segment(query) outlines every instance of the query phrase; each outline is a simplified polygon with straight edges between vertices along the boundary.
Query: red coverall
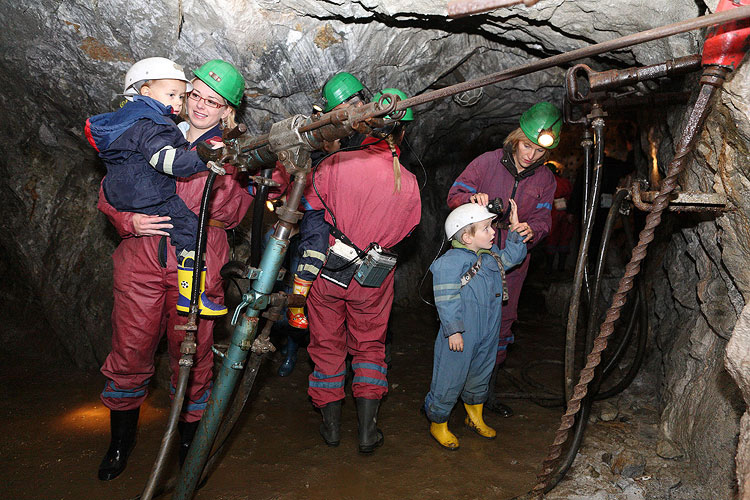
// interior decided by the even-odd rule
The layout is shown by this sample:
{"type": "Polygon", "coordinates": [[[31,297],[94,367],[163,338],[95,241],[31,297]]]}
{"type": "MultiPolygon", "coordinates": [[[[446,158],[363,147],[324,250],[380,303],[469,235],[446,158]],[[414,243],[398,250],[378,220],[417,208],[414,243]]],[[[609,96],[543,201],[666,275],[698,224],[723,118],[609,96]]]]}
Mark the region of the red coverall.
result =
{"type": "MultiPolygon", "coordinates": [[[[546,168],[540,166],[535,169],[531,175],[517,180],[501,163],[505,151],[501,148],[481,155],[472,161],[459,176],[450,189],[447,199],[448,206],[452,209],[468,202],[473,193],[487,193],[490,200],[498,196],[507,204],[517,182],[514,198],[517,204],[519,221],[528,223],[534,233],[533,241],[526,243],[529,251],[549,233],[551,221],[550,214],[556,185],[553,174],[546,168]]],[[[507,345],[515,341],[510,328],[517,318],[517,310],[520,293],[527,273],[531,256],[529,252],[521,265],[507,272],[506,276],[509,299],[503,308],[496,364],[505,361],[507,345]]],[[[508,229],[503,229],[495,235],[495,241],[502,249],[506,240],[508,229]]]]}
{"type": "MultiPolygon", "coordinates": [[[[551,254],[559,253],[566,254],[570,251],[570,242],[574,233],[574,226],[568,219],[568,213],[567,209],[558,210],[553,202],[551,217],[551,227],[550,232],[545,242],[545,249],[546,253],[551,254]]],[[[568,180],[561,176],[555,175],[556,187],[554,195],[555,200],[561,199],[565,201],[566,207],[569,202],[572,191],[572,185],[568,180]]]]}
{"type": "MultiPolygon", "coordinates": [[[[346,373],[345,362],[347,352],[351,354],[353,371],[352,392],[356,398],[379,399],[388,391],[384,343],[393,297],[393,271],[379,288],[362,287],[353,279],[346,289],[320,277],[315,280],[307,300],[310,337],[308,352],[315,365],[314,372],[310,375],[308,393],[317,408],[345,397],[344,386],[346,373]]],[[[421,200],[416,177],[402,166],[401,191],[394,194],[393,156],[384,141],[373,144],[376,139],[368,138],[362,144],[372,144],[363,150],[338,153],[321,163],[315,175],[315,185],[323,200],[335,216],[338,228],[360,249],[366,248],[372,241],[384,248],[391,248],[408,235],[421,220],[421,200]]],[[[310,184],[305,196],[312,209],[323,209],[321,201],[310,184]]],[[[326,210],[326,221],[332,222],[330,213],[326,210]]]]}
{"type": "MultiPolygon", "coordinates": [[[[135,237],[132,221],[133,213],[118,212],[108,204],[100,188],[98,208],[106,214],[123,239],[113,254],[114,302],[112,317],[112,350],[101,369],[107,380],[101,398],[105,406],[113,410],[126,410],[138,408],[146,397],[150,379],[154,372],[154,355],[162,333],[166,328],[173,392],[177,382],[180,343],[184,337],[184,331],[174,331],[175,324],[185,324],[187,317],[178,315],[176,309],[178,295],[176,256],[168,240],[162,259],[166,255],[166,267],[161,266],[158,253],[161,236],[135,237]]],[[[228,260],[229,248],[225,230],[235,227],[245,215],[252,200],[247,188],[238,178],[239,173],[227,164],[227,175],[216,177],[209,207],[211,221],[207,229],[206,262],[206,294],[215,303],[224,304],[224,295],[220,270],[228,260]]],[[[187,422],[199,420],[208,400],[212,381],[213,357],[212,350],[214,321],[201,318],[198,323],[197,348],[186,394],[186,408],[181,418],[187,422]]],[[[198,213],[203,190],[208,172],[177,180],[176,192],[192,212],[198,213]]],[[[221,137],[221,130],[216,126],[195,142],[221,137]]]]}

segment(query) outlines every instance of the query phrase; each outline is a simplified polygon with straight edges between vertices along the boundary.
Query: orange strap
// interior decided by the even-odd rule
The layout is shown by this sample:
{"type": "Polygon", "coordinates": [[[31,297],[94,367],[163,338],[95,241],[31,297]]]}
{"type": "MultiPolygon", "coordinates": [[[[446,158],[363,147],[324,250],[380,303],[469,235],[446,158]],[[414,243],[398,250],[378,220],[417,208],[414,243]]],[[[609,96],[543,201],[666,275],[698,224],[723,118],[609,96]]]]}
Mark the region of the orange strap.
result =
{"type": "Polygon", "coordinates": [[[217,227],[222,229],[226,229],[226,224],[223,222],[213,219],[209,219],[208,222],[208,226],[217,227]]]}

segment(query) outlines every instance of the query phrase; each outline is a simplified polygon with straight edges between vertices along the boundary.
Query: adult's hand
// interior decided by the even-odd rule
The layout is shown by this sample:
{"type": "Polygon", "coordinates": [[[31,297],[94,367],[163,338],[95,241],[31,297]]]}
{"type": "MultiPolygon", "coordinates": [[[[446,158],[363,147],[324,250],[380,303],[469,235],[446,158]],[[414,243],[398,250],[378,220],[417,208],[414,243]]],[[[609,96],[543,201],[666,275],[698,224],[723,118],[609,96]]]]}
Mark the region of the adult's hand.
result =
{"type": "Polygon", "coordinates": [[[517,226],[515,230],[524,238],[522,242],[526,243],[534,239],[534,233],[530,226],[524,222],[520,222],[517,226]]]}
{"type": "Polygon", "coordinates": [[[137,236],[152,236],[157,235],[170,236],[164,229],[170,229],[174,226],[168,222],[172,219],[168,216],[158,216],[141,214],[135,213],[132,218],[134,233],[137,236]]]}
{"type": "Polygon", "coordinates": [[[472,203],[480,204],[478,205],[484,206],[488,205],[489,201],[489,195],[485,193],[475,193],[477,194],[472,194],[468,200],[472,203]]]}

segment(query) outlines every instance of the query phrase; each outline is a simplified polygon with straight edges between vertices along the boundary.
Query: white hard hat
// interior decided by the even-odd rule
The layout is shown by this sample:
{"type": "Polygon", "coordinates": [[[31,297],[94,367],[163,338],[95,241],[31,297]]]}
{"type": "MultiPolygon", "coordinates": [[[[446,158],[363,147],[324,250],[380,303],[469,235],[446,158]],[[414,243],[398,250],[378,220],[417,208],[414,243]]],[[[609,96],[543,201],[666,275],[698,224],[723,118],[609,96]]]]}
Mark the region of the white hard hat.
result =
{"type": "Polygon", "coordinates": [[[461,229],[470,224],[481,221],[495,218],[496,214],[491,213],[486,207],[473,203],[468,203],[458,207],[451,212],[446,219],[444,227],[446,235],[449,239],[455,236],[461,229]]]}
{"type": "Polygon", "coordinates": [[[191,91],[193,87],[189,79],[186,77],[182,66],[166,58],[160,57],[151,57],[140,60],[133,64],[126,74],[123,94],[126,96],[131,96],[139,93],[141,87],[146,80],[171,79],[185,81],[187,84],[186,91],[191,91]]]}

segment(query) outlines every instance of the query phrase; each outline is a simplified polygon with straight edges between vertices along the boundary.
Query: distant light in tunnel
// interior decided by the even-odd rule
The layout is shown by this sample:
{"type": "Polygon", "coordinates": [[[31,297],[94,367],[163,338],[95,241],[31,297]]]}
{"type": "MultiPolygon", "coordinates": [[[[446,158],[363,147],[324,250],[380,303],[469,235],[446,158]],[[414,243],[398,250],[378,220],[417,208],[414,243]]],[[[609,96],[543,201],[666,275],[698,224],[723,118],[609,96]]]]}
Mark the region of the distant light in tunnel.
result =
{"type": "Polygon", "coordinates": [[[652,162],[649,181],[651,190],[658,190],[660,187],[660,176],[658,168],[658,146],[656,141],[654,138],[654,130],[652,127],[649,131],[648,138],[650,146],[650,153],[652,162]]]}

